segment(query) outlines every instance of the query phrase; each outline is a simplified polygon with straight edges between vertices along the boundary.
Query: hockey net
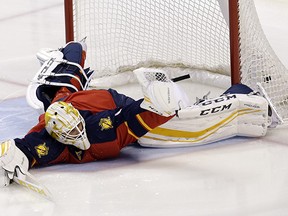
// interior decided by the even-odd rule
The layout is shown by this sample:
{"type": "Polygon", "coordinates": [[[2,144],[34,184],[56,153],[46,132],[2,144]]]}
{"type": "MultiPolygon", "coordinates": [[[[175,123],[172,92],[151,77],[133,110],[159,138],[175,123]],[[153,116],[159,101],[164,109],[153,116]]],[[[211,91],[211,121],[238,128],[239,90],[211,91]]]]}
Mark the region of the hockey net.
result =
{"type": "Polygon", "coordinates": [[[88,46],[87,61],[86,65],[95,70],[95,76],[91,83],[91,87],[113,87],[117,85],[123,85],[135,81],[132,71],[141,67],[163,67],[172,78],[186,74],[190,74],[192,80],[226,87],[233,83],[241,82],[257,90],[257,82],[262,86],[267,96],[283,120],[288,120],[288,75],[287,70],[279,60],[270,46],[264,34],[259,21],[253,0],[177,0],[173,1],[167,0],[96,0],[65,0],[66,22],[66,40],[80,40],[85,37],[88,46]]]}

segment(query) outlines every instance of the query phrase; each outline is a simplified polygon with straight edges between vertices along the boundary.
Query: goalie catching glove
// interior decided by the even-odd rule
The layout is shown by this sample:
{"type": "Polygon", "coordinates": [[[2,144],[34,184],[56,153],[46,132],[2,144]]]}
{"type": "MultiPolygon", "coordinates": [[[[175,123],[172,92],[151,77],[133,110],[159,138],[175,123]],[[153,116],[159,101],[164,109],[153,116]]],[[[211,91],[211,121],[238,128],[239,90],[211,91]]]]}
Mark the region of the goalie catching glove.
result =
{"type": "Polygon", "coordinates": [[[175,115],[175,111],[182,109],[189,106],[190,102],[187,96],[181,88],[177,84],[172,82],[168,77],[165,71],[159,69],[149,68],[141,68],[134,71],[134,73],[137,77],[138,81],[142,87],[142,89],[144,96],[144,100],[140,106],[142,108],[158,114],[164,116],[170,116],[175,115]]]}

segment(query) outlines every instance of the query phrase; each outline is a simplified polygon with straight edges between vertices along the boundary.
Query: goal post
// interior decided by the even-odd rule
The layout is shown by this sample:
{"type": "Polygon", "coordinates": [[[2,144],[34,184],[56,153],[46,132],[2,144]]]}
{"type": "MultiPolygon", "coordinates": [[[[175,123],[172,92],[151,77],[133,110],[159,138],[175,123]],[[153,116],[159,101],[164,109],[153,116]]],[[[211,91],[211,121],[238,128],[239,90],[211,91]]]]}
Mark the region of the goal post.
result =
{"type": "Polygon", "coordinates": [[[228,4],[229,6],[229,22],[230,32],[229,30],[230,36],[230,58],[231,78],[231,84],[237,84],[241,82],[240,79],[240,59],[239,32],[239,15],[238,4],[238,0],[229,0],[228,4]]]}
{"type": "Polygon", "coordinates": [[[73,19],[73,0],[64,0],[65,20],[65,28],[66,42],[74,41],[74,29],[73,24],[74,26],[73,19]]]}
{"type": "Polygon", "coordinates": [[[287,70],[277,57],[266,38],[259,21],[253,0],[153,0],[65,0],[66,41],[78,41],[85,37],[88,46],[87,57],[87,63],[95,72],[95,79],[92,80],[91,85],[99,86],[99,79],[109,80],[110,86],[128,83],[133,78],[131,72],[140,67],[154,67],[173,68],[169,73],[172,78],[186,73],[195,74],[203,74],[200,79],[214,84],[227,78],[231,84],[240,83],[246,84],[256,91],[259,84],[283,120],[288,119],[288,74],[287,70]],[[120,74],[124,74],[124,78],[119,78],[120,74]]]}

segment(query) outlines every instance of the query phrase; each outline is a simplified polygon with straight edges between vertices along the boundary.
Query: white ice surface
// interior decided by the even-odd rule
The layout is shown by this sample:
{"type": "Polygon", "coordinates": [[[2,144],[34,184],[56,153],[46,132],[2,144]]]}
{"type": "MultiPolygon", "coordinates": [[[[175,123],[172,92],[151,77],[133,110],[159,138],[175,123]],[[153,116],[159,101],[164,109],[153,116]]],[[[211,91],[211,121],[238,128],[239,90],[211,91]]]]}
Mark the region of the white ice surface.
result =
{"type": "MultiPolygon", "coordinates": [[[[0,188],[0,215],[39,216],[98,215],[129,216],[155,215],[236,216],[281,216],[288,215],[288,136],[286,127],[270,130],[266,137],[258,139],[239,138],[231,139],[209,145],[198,147],[171,149],[150,149],[133,145],[123,150],[119,158],[112,160],[91,163],[80,165],[63,165],[31,170],[32,174],[51,190],[54,196],[54,202],[44,200],[14,184],[6,188],[0,188]]],[[[63,2],[58,0],[11,0],[7,1],[1,0],[0,25],[1,30],[0,75],[0,83],[1,87],[0,96],[0,140],[22,136],[37,122],[37,113],[26,104],[24,97],[27,85],[39,67],[35,54],[39,48],[61,46],[65,41],[64,33],[63,2]]],[[[288,47],[288,0],[256,0],[256,4],[263,27],[268,39],[279,57],[287,67],[288,63],[287,53],[288,47]]]]}

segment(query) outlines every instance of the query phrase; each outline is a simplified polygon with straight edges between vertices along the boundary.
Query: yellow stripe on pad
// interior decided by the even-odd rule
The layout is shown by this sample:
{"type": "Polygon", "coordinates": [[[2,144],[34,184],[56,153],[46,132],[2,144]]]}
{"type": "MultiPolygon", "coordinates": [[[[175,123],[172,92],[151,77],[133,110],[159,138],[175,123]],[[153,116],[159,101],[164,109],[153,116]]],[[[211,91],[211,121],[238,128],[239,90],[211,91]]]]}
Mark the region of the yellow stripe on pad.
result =
{"type": "MultiPolygon", "coordinates": [[[[220,128],[230,122],[238,116],[251,113],[257,112],[261,111],[259,110],[244,109],[242,110],[233,112],[231,115],[214,125],[210,127],[200,131],[193,131],[195,132],[177,130],[164,128],[158,127],[149,132],[152,134],[161,135],[161,136],[177,138],[195,138],[204,136],[203,139],[210,135],[214,133],[220,128]]],[[[163,140],[162,139],[158,138],[143,136],[146,138],[158,140],[163,140]]],[[[172,140],[163,139],[164,140],[169,141],[174,141],[172,140]]],[[[188,141],[191,142],[191,140],[188,141]]]]}

